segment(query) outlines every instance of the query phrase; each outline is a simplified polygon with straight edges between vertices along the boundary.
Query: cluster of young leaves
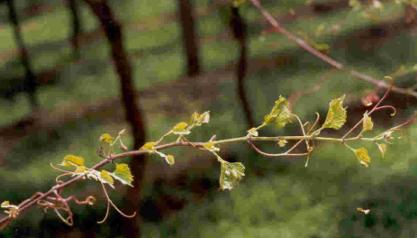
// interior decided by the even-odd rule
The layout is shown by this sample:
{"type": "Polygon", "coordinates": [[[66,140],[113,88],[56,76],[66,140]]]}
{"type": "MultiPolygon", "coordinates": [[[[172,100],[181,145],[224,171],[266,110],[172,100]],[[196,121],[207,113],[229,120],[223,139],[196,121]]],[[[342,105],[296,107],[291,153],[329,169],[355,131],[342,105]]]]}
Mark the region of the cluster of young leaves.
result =
{"type": "Polygon", "coordinates": [[[112,188],[114,188],[115,179],[124,185],[132,186],[133,177],[131,173],[130,169],[128,165],[124,163],[115,163],[115,167],[113,172],[103,169],[99,171],[91,168],[88,168],[85,164],[85,160],[83,157],[74,155],[67,155],[59,165],[65,168],[72,168],[74,169],[65,171],[72,176],[77,176],[81,175],[86,177],[84,178],[92,179],[108,185],[112,188]]]}
{"type": "MultiPolygon", "coordinates": [[[[347,111],[344,105],[345,95],[330,101],[325,119],[320,126],[320,116],[317,112],[316,120],[312,123],[304,122],[294,113],[290,109],[288,100],[282,96],[277,99],[269,113],[264,116],[263,121],[259,126],[249,129],[245,136],[220,140],[216,140],[215,135],[205,142],[192,142],[187,138],[195,128],[209,123],[211,114],[207,111],[203,113],[194,113],[189,120],[180,122],[173,126],[170,130],[157,140],[148,142],[136,151],[132,151],[122,156],[113,153],[117,144],[125,152],[127,148],[122,141],[123,129],[115,138],[107,133],[101,135],[98,153],[104,160],[92,167],[87,166],[83,157],[76,155],[66,155],[58,166],[51,164],[52,167],[62,173],[56,178],[58,184],[63,184],[62,178],[67,176],[98,181],[107,200],[106,216],[99,223],[104,222],[108,216],[110,205],[125,217],[132,217],[136,214],[126,215],[113,203],[108,194],[106,186],[114,189],[116,180],[123,185],[132,186],[133,177],[128,165],[124,163],[114,163],[114,170],[99,169],[104,165],[109,164],[118,155],[122,158],[132,153],[144,153],[157,156],[164,159],[169,166],[175,165],[175,155],[163,153],[162,149],[177,146],[186,146],[209,152],[216,158],[220,165],[219,185],[221,190],[230,190],[236,187],[245,175],[245,166],[239,162],[230,162],[222,158],[220,154],[220,145],[224,143],[239,142],[248,142],[258,153],[270,157],[307,156],[306,167],[314,149],[313,142],[317,140],[338,143],[351,150],[361,165],[368,167],[371,162],[371,158],[366,147],[354,148],[348,144],[353,141],[371,142],[375,144],[383,157],[389,144],[393,138],[393,133],[403,125],[396,126],[372,137],[363,136],[373,131],[374,125],[371,114],[377,110],[390,109],[395,112],[395,108],[389,105],[379,106],[387,94],[369,110],[364,113],[360,121],[341,137],[329,137],[321,136],[322,130],[341,130],[347,122],[347,111]],[[272,125],[277,129],[281,129],[297,121],[303,134],[294,136],[284,135],[265,137],[260,137],[260,129],[272,125]],[[254,141],[271,141],[276,142],[280,149],[293,144],[286,152],[274,154],[264,152],[255,145],[254,141]],[[305,142],[305,153],[293,153],[298,146],[305,142]],[[362,128],[356,136],[348,136],[360,127],[362,128]],[[173,141],[165,142],[168,137],[172,137],[173,141]]],[[[65,199],[56,190],[53,197],[46,197],[46,200],[38,200],[38,205],[43,206],[45,211],[49,208],[53,208],[60,218],[68,224],[72,224],[72,213],[67,203],[72,200],[79,204],[93,204],[91,196],[86,200],[80,201],[71,196],[65,199]],[[66,218],[59,213],[60,209],[69,214],[66,218]]],[[[19,206],[12,204],[8,201],[4,201],[0,206],[8,216],[14,220],[20,213],[19,206]]]]}
{"type": "MultiPolygon", "coordinates": [[[[383,158],[387,149],[387,145],[393,138],[392,134],[399,128],[395,127],[373,137],[369,137],[365,138],[362,134],[371,132],[374,128],[374,124],[369,112],[365,112],[362,119],[360,121],[362,128],[360,132],[357,136],[346,138],[352,132],[350,131],[341,138],[323,137],[318,138],[323,130],[326,129],[340,130],[345,124],[347,120],[347,111],[343,104],[345,97],[344,95],[330,101],[329,106],[325,120],[317,130],[316,126],[320,117],[319,114],[315,123],[309,128],[307,133],[304,133],[304,140],[306,141],[307,157],[306,166],[308,165],[308,161],[314,148],[308,142],[317,139],[327,141],[340,142],[353,152],[355,156],[362,165],[366,167],[370,166],[371,160],[367,148],[363,147],[355,148],[351,147],[348,143],[350,141],[367,141],[374,142],[383,158]]],[[[280,96],[269,114],[265,115],[263,123],[259,126],[248,130],[248,134],[252,139],[259,136],[259,130],[267,125],[274,124],[276,128],[280,129],[284,127],[289,123],[292,123],[297,116],[289,110],[288,102],[284,97],[280,96]]],[[[284,136],[278,137],[277,144],[281,147],[285,147],[288,142],[284,136]]],[[[300,126],[303,132],[306,130],[300,120],[300,126]]],[[[275,154],[278,156],[290,155],[287,153],[275,154]]]]}
{"type": "Polygon", "coordinates": [[[151,141],[144,144],[140,149],[141,150],[149,154],[155,154],[164,159],[171,167],[175,162],[174,155],[170,154],[166,154],[158,150],[158,145],[166,138],[171,135],[177,136],[176,141],[178,143],[184,143],[212,153],[217,159],[221,166],[219,181],[220,188],[223,190],[229,190],[236,186],[241,179],[243,178],[245,169],[244,164],[237,162],[233,163],[223,160],[219,154],[220,148],[216,146],[215,137],[214,135],[209,141],[198,145],[191,142],[186,138],[195,127],[199,127],[210,122],[210,113],[207,111],[201,114],[196,112],[192,114],[191,119],[187,122],[180,122],[175,125],[157,141],[151,141]]]}
{"type": "MultiPolygon", "coordinates": [[[[114,169],[111,171],[104,169],[97,170],[93,167],[87,167],[85,160],[82,156],[74,155],[70,154],[65,156],[62,161],[58,166],[51,164],[51,167],[62,173],[57,176],[56,180],[58,183],[62,183],[61,179],[66,176],[75,177],[79,177],[99,182],[102,187],[104,193],[107,200],[107,209],[105,217],[99,223],[103,222],[107,218],[110,206],[112,206],[121,214],[126,217],[132,217],[120,211],[117,207],[111,200],[105,187],[107,186],[115,190],[115,181],[117,181],[123,185],[125,185],[133,187],[132,183],[134,179],[128,164],[122,163],[114,163],[114,169]]],[[[98,154],[102,157],[107,160],[111,159],[114,147],[117,143],[122,150],[127,150],[127,149],[122,140],[122,135],[126,132],[123,130],[118,133],[116,138],[107,133],[102,134],[99,139],[100,143],[98,154]]],[[[69,219],[62,216],[57,211],[58,217],[70,226],[73,223],[68,223],[69,219]]],[[[44,205],[45,211],[52,205],[47,202],[42,202],[38,205],[44,205]]],[[[90,196],[87,202],[78,204],[87,204],[92,205],[91,198],[95,199],[94,197],[90,196]]],[[[72,214],[68,207],[66,212],[72,214]]]]}
{"type": "Polygon", "coordinates": [[[186,140],[185,136],[190,134],[193,128],[202,126],[204,124],[209,123],[210,118],[210,114],[208,111],[201,114],[197,113],[198,112],[193,113],[189,121],[190,122],[180,122],[173,126],[171,130],[170,130],[159,139],[156,141],[151,141],[144,144],[140,149],[150,154],[156,154],[163,159],[171,166],[175,164],[175,159],[174,155],[170,154],[166,154],[158,150],[157,147],[164,139],[170,135],[177,136],[177,142],[186,140]]]}
{"type": "MultiPolygon", "coordinates": [[[[115,169],[111,172],[107,170],[103,169],[99,171],[95,169],[87,167],[85,164],[85,160],[83,157],[75,155],[67,155],[59,165],[64,169],[59,168],[58,170],[65,173],[58,177],[58,178],[69,175],[72,176],[84,176],[84,178],[91,179],[95,180],[114,188],[115,180],[119,181],[121,184],[125,185],[132,186],[133,177],[131,173],[130,169],[128,165],[124,163],[115,163],[115,169]]],[[[125,130],[121,130],[116,138],[107,133],[102,134],[99,139],[101,144],[99,150],[99,155],[104,158],[108,158],[111,156],[115,144],[119,143],[121,149],[126,150],[128,149],[124,144],[122,140],[122,136],[125,132],[125,130]]],[[[51,165],[53,168],[57,168],[55,166],[51,165]]]]}

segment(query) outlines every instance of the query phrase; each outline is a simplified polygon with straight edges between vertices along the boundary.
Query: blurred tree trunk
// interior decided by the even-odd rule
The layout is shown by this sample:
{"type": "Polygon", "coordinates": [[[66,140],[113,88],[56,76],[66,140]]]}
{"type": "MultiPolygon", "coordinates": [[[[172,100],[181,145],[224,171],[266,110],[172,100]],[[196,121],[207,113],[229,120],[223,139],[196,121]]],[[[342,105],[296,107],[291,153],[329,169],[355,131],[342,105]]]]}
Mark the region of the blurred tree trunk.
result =
{"type": "Polygon", "coordinates": [[[197,75],[201,72],[200,65],[199,52],[199,48],[198,41],[196,36],[194,14],[193,7],[189,0],[178,0],[178,13],[182,32],[182,36],[183,40],[182,40],[187,62],[187,75],[191,77],[197,75]]]}
{"type": "Polygon", "coordinates": [[[406,26],[411,27],[416,27],[417,25],[417,8],[414,6],[410,4],[404,4],[404,13],[405,11],[404,18],[406,26]]]}
{"type": "Polygon", "coordinates": [[[19,53],[21,62],[24,68],[25,72],[24,89],[26,93],[27,91],[29,102],[33,110],[35,110],[39,107],[39,103],[36,95],[37,85],[37,80],[35,75],[33,72],[28,51],[25,45],[21,31],[19,20],[14,3],[14,0],[6,0],[7,5],[8,9],[8,14],[9,20],[13,28],[14,36],[19,53]]]}
{"type": "MultiPolygon", "coordinates": [[[[132,76],[132,70],[123,42],[122,27],[115,17],[111,9],[105,0],[84,0],[88,5],[99,20],[102,28],[109,42],[114,65],[119,76],[121,88],[122,100],[125,108],[126,118],[130,124],[132,133],[134,138],[134,148],[137,149],[145,143],[145,126],[141,110],[137,104],[132,76]]],[[[126,197],[125,207],[129,212],[138,211],[141,195],[142,182],[146,161],[144,156],[137,156],[131,159],[130,166],[134,177],[133,188],[129,187],[126,197]]],[[[131,219],[120,218],[123,219],[123,231],[125,237],[139,237],[140,233],[138,221],[141,218],[131,219]]]]}
{"type": "Polygon", "coordinates": [[[78,0],[67,0],[67,3],[71,18],[72,31],[71,38],[71,44],[73,51],[74,57],[79,60],[80,54],[79,46],[80,42],[79,38],[82,31],[80,15],[79,14],[79,5],[78,0]]]}
{"type": "Polygon", "coordinates": [[[247,25],[245,21],[242,17],[239,12],[239,8],[235,7],[231,7],[230,26],[233,35],[235,39],[239,45],[239,51],[240,53],[238,62],[236,66],[237,88],[237,92],[243,112],[244,112],[248,128],[254,127],[253,113],[252,113],[245,88],[244,81],[247,71],[247,25]]]}

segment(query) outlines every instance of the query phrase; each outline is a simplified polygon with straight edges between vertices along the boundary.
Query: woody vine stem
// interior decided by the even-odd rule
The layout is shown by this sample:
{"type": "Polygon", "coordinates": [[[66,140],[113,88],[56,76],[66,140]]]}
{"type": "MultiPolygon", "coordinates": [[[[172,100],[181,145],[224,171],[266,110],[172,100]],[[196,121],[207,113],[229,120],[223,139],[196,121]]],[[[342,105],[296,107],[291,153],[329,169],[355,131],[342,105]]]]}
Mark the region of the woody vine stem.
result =
{"type": "Polygon", "coordinates": [[[220,154],[220,145],[245,142],[258,153],[267,157],[280,157],[289,158],[305,156],[307,165],[315,148],[313,142],[318,141],[341,144],[352,151],[362,166],[368,167],[372,161],[365,147],[354,148],[348,144],[354,141],[361,141],[365,143],[374,143],[384,157],[387,146],[394,138],[393,133],[405,125],[411,122],[411,119],[399,125],[372,136],[366,136],[373,130],[374,124],[371,116],[374,112],[387,109],[392,111],[392,117],[396,112],[395,107],[381,104],[389,93],[388,89],[384,96],[368,111],[364,113],[363,118],[359,121],[341,137],[334,137],[320,136],[321,132],[328,129],[339,130],[345,124],[347,117],[347,112],[343,104],[344,96],[331,100],[324,123],[320,125],[320,116],[317,112],[315,122],[304,122],[294,113],[290,111],[289,103],[284,97],[280,96],[269,113],[265,115],[263,122],[257,127],[249,129],[245,136],[217,140],[214,135],[207,142],[194,142],[186,139],[193,129],[210,122],[210,112],[194,113],[189,121],[178,123],[158,140],[145,143],[140,149],[128,151],[122,140],[125,130],[120,131],[115,138],[106,132],[100,138],[100,147],[97,154],[104,159],[90,168],[85,165],[85,159],[79,156],[71,155],[65,156],[62,162],[57,165],[51,164],[51,167],[60,172],[56,179],[56,184],[49,190],[43,193],[39,192],[16,206],[8,201],[2,202],[1,206],[6,214],[0,221],[0,228],[4,229],[12,221],[33,206],[40,206],[45,212],[51,208],[62,221],[69,225],[73,225],[73,215],[69,203],[73,202],[79,205],[93,205],[96,200],[92,195],[83,200],[78,199],[73,195],[64,198],[62,193],[65,188],[81,180],[93,180],[99,184],[107,201],[107,208],[104,217],[98,223],[104,222],[107,218],[112,207],[123,216],[131,218],[136,214],[126,214],[117,207],[111,199],[107,190],[109,188],[115,188],[115,179],[124,185],[132,186],[133,177],[127,164],[121,163],[115,163],[115,168],[113,172],[102,169],[104,166],[124,158],[142,154],[153,154],[163,159],[170,165],[175,165],[174,155],[162,153],[165,149],[176,147],[189,147],[210,152],[220,164],[219,186],[223,190],[232,190],[245,175],[245,166],[239,162],[229,162],[223,159],[220,154]],[[301,135],[260,136],[261,130],[268,126],[274,125],[279,130],[291,123],[297,123],[301,131],[301,135]],[[257,146],[258,142],[275,142],[280,150],[290,147],[279,153],[269,153],[264,151],[257,146]],[[349,136],[360,127],[362,129],[354,136],[349,136]],[[165,143],[170,137],[176,139],[165,143]],[[294,152],[300,150],[300,147],[304,148],[302,152],[294,152]],[[126,150],[117,154],[116,150],[126,150]]]}

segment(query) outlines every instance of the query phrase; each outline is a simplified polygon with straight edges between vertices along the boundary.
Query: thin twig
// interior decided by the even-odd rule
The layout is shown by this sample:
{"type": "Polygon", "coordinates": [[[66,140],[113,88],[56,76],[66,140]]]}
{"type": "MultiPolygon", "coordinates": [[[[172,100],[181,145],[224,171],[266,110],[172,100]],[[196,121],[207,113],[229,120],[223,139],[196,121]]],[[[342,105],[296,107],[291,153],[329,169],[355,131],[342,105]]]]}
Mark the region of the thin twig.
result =
{"type": "MultiPolygon", "coordinates": [[[[253,6],[255,6],[278,33],[282,34],[305,50],[319,59],[326,63],[335,68],[346,72],[358,79],[372,84],[378,87],[389,89],[391,86],[386,82],[382,80],[377,79],[364,73],[357,71],[353,69],[349,69],[343,64],[325,54],[324,54],[308,44],[308,43],[285,28],[264,8],[258,0],[250,0],[253,6]]],[[[401,87],[392,86],[391,90],[396,93],[412,96],[417,98],[417,92],[409,89],[399,88],[401,87]]]]}

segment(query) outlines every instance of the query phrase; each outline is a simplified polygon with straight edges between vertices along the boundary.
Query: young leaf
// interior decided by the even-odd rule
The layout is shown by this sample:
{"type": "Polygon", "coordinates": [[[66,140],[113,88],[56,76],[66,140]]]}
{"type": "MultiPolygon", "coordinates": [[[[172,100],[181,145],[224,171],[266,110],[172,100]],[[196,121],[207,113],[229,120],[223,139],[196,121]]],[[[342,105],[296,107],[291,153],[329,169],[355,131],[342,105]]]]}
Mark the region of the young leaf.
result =
{"type": "Polygon", "coordinates": [[[358,149],[355,149],[354,151],[355,155],[361,164],[365,166],[365,167],[369,167],[370,161],[371,163],[371,158],[368,153],[368,150],[366,148],[362,147],[358,149]]]}
{"type": "Polygon", "coordinates": [[[334,99],[329,103],[329,107],[325,121],[322,127],[323,128],[330,128],[338,130],[339,129],[345,124],[347,116],[346,108],[343,107],[343,101],[345,97],[345,95],[343,95],[343,96],[336,99],[334,99]]]}
{"type": "Polygon", "coordinates": [[[374,125],[372,119],[368,114],[369,113],[365,113],[363,116],[363,126],[362,130],[363,132],[370,131],[372,130],[374,125]]]}
{"type": "Polygon", "coordinates": [[[191,121],[190,124],[194,126],[201,126],[203,124],[209,123],[210,117],[209,111],[203,112],[205,113],[200,114],[196,112],[193,113],[191,117],[191,121]]]}
{"type": "Polygon", "coordinates": [[[144,144],[140,149],[141,150],[143,150],[149,153],[154,153],[156,151],[155,146],[158,144],[155,142],[148,142],[144,144]]]}
{"type": "Polygon", "coordinates": [[[285,147],[288,142],[287,140],[283,139],[279,139],[277,144],[281,147],[285,147]]]}
{"type": "Polygon", "coordinates": [[[10,206],[10,202],[6,200],[7,201],[3,201],[0,206],[2,207],[0,208],[9,208],[10,206]]]}
{"type": "Polygon", "coordinates": [[[76,166],[76,167],[80,166],[84,166],[84,163],[85,161],[83,157],[72,155],[66,155],[60,165],[63,166],[67,167],[70,166],[76,166]]]}
{"type": "Polygon", "coordinates": [[[245,167],[242,163],[238,162],[230,163],[226,161],[222,161],[224,162],[221,162],[221,172],[219,180],[220,188],[223,190],[230,190],[234,188],[245,175],[244,173],[245,171],[245,167]]]}
{"type": "Polygon", "coordinates": [[[217,152],[221,150],[217,147],[215,145],[213,142],[210,141],[205,143],[204,142],[203,146],[206,150],[214,152],[217,152]]]}
{"type": "Polygon", "coordinates": [[[268,124],[275,123],[279,129],[287,126],[285,125],[292,122],[292,114],[289,109],[288,104],[288,102],[284,97],[280,96],[275,102],[275,104],[270,113],[265,116],[264,119],[264,124],[268,124]]]}
{"type": "Polygon", "coordinates": [[[173,155],[168,154],[168,156],[167,154],[164,158],[167,163],[171,166],[175,164],[175,159],[173,155]]]}
{"type": "Polygon", "coordinates": [[[87,172],[88,170],[86,166],[76,166],[76,168],[74,172],[74,173],[81,174],[87,172]]]}
{"type": "Polygon", "coordinates": [[[282,110],[277,117],[275,123],[278,129],[283,128],[287,125],[287,124],[292,122],[292,114],[289,109],[288,106],[284,106],[283,108],[282,106],[282,110]]]}
{"type": "Polygon", "coordinates": [[[184,122],[181,122],[177,124],[173,127],[172,132],[177,135],[186,135],[190,134],[190,130],[188,128],[188,123],[184,122]]]}
{"type": "Polygon", "coordinates": [[[110,173],[111,172],[109,172],[105,170],[101,170],[100,175],[101,181],[108,184],[113,187],[114,183],[114,180],[110,173]]]}
{"type": "Polygon", "coordinates": [[[382,143],[383,144],[377,143],[376,144],[377,146],[379,151],[380,151],[382,158],[386,157],[385,156],[386,151],[387,149],[387,145],[382,143]]]}
{"type": "Polygon", "coordinates": [[[121,182],[122,184],[131,186],[132,188],[133,186],[132,184],[133,180],[133,175],[132,175],[129,167],[127,164],[123,163],[120,164],[116,163],[116,168],[112,175],[115,179],[121,182]]]}
{"type": "Polygon", "coordinates": [[[108,144],[112,144],[114,140],[114,139],[110,134],[106,133],[105,133],[101,135],[99,139],[101,143],[102,142],[108,144]]]}

